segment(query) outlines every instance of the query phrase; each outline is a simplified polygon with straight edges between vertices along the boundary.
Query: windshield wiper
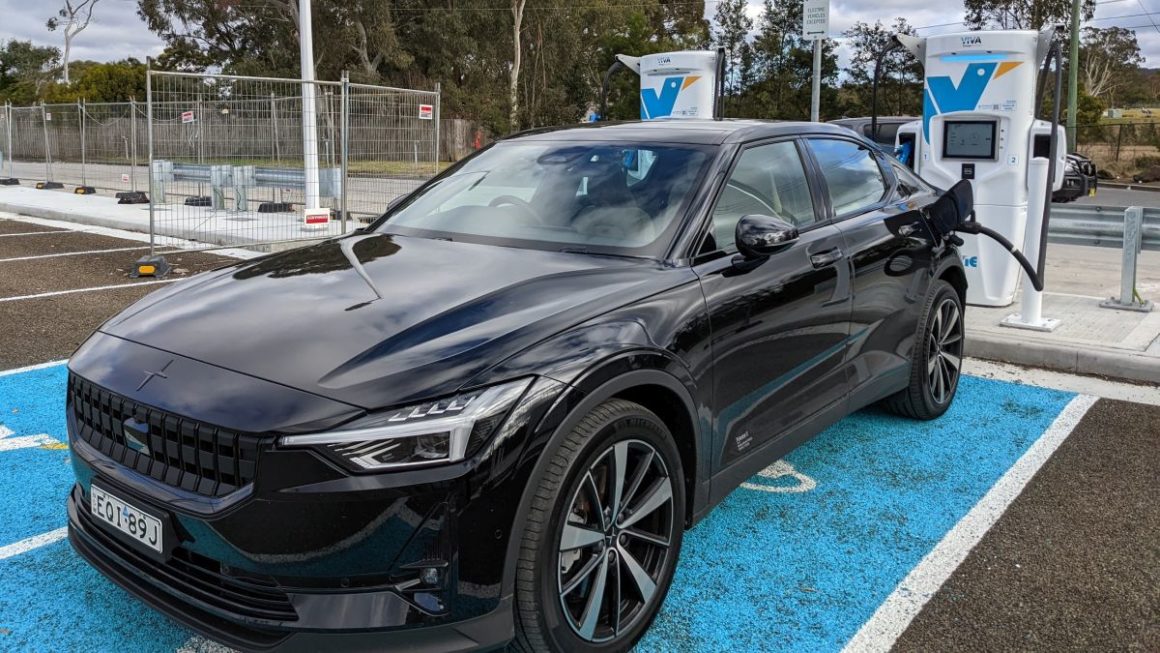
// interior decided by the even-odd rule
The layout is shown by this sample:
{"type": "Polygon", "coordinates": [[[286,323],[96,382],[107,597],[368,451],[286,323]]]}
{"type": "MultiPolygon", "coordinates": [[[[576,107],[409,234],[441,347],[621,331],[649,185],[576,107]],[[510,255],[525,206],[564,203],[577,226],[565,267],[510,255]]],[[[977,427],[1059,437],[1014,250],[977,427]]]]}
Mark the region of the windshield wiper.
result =
{"type": "Polygon", "coordinates": [[[579,247],[567,247],[556,250],[561,253],[582,254],[586,255],[643,260],[653,260],[652,257],[619,253],[614,253],[593,251],[587,248],[579,247]]]}

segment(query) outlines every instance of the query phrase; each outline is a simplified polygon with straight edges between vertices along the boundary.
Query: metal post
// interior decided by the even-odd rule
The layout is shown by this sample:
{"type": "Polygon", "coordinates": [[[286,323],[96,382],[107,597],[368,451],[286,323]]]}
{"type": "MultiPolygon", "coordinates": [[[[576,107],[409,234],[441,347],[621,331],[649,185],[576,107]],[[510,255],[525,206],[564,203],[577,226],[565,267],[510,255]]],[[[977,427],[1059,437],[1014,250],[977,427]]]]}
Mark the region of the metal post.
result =
{"type": "Polygon", "coordinates": [[[137,108],[135,99],[130,99],[131,121],[131,155],[130,182],[131,186],[130,191],[137,192],[136,182],[137,162],[137,108]]]}
{"type": "Polygon", "coordinates": [[[434,119],[434,168],[433,173],[437,175],[439,172],[439,168],[441,157],[441,143],[440,138],[441,116],[440,108],[441,100],[441,83],[437,81],[435,86],[434,119]]]}
{"type": "Polygon", "coordinates": [[[153,257],[155,253],[155,209],[156,193],[152,183],[153,177],[152,173],[154,153],[153,140],[153,109],[152,86],[151,58],[147,58],[146,92],[147,96],[147,143],[149,179],[149,256],[153,257]]]}
{"type": "Polygon", "coordinates": [[[1125,210],[1124,217],[1121,281],[1120,298],[1111,298],[1102,302],[1100,306],[1106,308],[1143,312],[1151,312],[1154,302],[1141,298],[1137,299],[1135,284],[1137,272],[1138,255],[1142,247],[1144,209],[1140,207],[1130,207],[1125,210]]]}
{"type": "Polygon", "coordinates": [[[302,81],[302,126],[305,181],[305,210],[319,209],[319,182],[316,119],[316,103],[314,79],[314,59],[312,39],[312,17],[311,0],[299,0],[299,19],[300,61],[302,81]]]}
{"type": "MultiPolygon", "coordinates": [[[[1036,290],[1026,271],[1022,272],[1023,294],[1019,313],[1009,315],[999,323],[1004,326],[1044,332],[1050,332],[1059,326],[1060,320],[1042,317],[1042,292],[1036,290]]],[[[1050,183],[1048,176],[1049,161],[1041,157],[1034,157],[1028,163],[1028,200],[1027,213],[1029,223],[1035,217],[1042,216],[1045,196],[1040,190],[1050,183]]],[[[1029,262],[1039,260],[1040,252],[1046,248],[1046,242],[1041,242],[1042,231],[1035,225],[1028,225],[1023,248],[1023,252],[1029,262]]]]}
{"type": "Polygon", "coordinates": [[[276,161],[280,161],[280,149],[277,114],[275,94],[272,90],[270,94],[270,101],[271,121],[273,136],[273,143],[275,158],[276,161]]]}
{"type": "Polygon", "coordinates": [[[12,147],[12,108],[10,102],[5,102],[6,118],[6,134],[7,148],[6,153],[8,160],[8,168],[9,178],[15,178],[14,169],[14,153],[12,147]]]}
{"type": "Polygon", "coordinates": [[[78,99],[77,102],[79,131],[80,131],[81,167],[81,187],[87,186],[86,161],[86,145],[85,112],[82,100],[78,99]]]}
{"type": "Polygon", "coordinates": [[[813,66],[813,74],[811,96],[811,122],[818,122],[820,114],[820,84],[822,57],[822,37],[814,39],[813,66]]]}
{"type": "Polygon", "coordinates": [[[340,163],[341,167],[340,178],[341,182],[340,195],[341,226],[342,234],[347,232],[348,207],[347,196],[349,161],[349,113],[350,109],[349,96],[350,89],[348,72],[344,69],[341,76],[340,121],[340,163]]]}
{"type": "MultiPolygon", "coordinates": [[[[1076,125],[1079,55],[1080,20],[1081,4],[1080,0],[1072,0],[1070,30],[1070,41],[1068,65],[1067,122],[1066,131],[1069,151],[1073,153],[1077,151],[1076,125]]],[[[1058,94],[1054,103],[1058,104],[1058,94]]]]}
{"type": "Polygon", "coordinates": [[[46,183],[52,181],[51,166],[51,157],[49,145],[49,140],[47,124],[48,120],[48,115],[45,104],[41,101],[42,119],[45,153],[45,179],[46,183]]]}

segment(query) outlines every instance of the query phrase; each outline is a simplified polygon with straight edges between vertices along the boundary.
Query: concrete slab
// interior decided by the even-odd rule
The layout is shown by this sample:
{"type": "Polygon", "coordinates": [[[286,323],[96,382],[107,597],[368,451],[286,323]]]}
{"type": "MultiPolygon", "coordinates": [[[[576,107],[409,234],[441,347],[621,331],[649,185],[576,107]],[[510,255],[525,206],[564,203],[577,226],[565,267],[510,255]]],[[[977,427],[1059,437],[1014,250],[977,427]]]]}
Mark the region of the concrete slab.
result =
{"type": "MultiPolygon", "coordinates": [[[[244,247],[279,241],[306,241],[341,235],[342,223],[334,220],[320,229],[306,229],[299,214],[293,213],[259,213],[255,211],[232,211],[178,204],[156,206],[154,213],[155,233],[211,245],[244,247]]],[[[20,186],[0,187],[0,211],[61,221],[149,233],[149,205],[121,205],[113,198],[96,195],[83,196],[59,191],[46,191],[20,186]]],[[[362,225],[348,221],[347,231],[353,230],[362,225]]]]}

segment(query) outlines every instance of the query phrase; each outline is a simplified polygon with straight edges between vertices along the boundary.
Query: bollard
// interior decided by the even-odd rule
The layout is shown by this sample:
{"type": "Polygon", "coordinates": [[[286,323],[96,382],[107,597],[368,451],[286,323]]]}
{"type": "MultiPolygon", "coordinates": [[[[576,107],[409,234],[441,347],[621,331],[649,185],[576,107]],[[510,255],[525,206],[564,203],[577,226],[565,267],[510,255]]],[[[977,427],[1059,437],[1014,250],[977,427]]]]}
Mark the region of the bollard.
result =
{"type": "MultiPolygon", "coordinates": [[[[1040,249],[1047,246],[1047,242],[1040,242],[1041,233],[1039,220],[1032,220],[1031,216],[1042,216],[1045,195],[1044,191],[1049,181],[1047,177],[1048,159],[1037,157],[1029,160],[1028,177],[1028,186],[1029,190],[1027,212],[1029,224],[1022,253],[1031,261],[1038,261],[1040,249]]],[[[1019,313],[1010,314],[1000,322],[1001,326],[1045,332],[1051,332],[1059,326],[1060,319],[1042,317],[1042,292],[1035,289],[1026,272],[1022,272],[1023,293],[1019,313]]]]}
{"type": "Polygon", "coordinates": [[[1101,307],[1119,310],[1142,312],[1151,312],[1154,302],[1138,298],[1135,288],[1138,255],[1142,247],[1143,221],[1144,212],[1142,207],[1130,207],[1125,210],[1124,218],[1120,298],[1110,298],[1100,303],[1101,307]]]}

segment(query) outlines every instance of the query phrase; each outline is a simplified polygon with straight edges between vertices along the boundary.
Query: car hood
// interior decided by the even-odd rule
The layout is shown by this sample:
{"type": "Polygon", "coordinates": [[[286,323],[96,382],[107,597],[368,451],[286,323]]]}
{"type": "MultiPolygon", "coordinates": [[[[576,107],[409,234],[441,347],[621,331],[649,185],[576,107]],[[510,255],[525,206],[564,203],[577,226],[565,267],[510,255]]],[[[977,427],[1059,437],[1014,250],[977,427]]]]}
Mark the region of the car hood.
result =
{"type": "Polygon", "coordinates": [[[358,234],[241,263],[185,281],[149,296],[105,324],[101,331],[118,337],[365,408],[377,408],[454,392],[477,374],[553,334],[612,308],[662,290],[673,279],[658,262],[561,252],[550,252],[380,234],[358,234]]]}

